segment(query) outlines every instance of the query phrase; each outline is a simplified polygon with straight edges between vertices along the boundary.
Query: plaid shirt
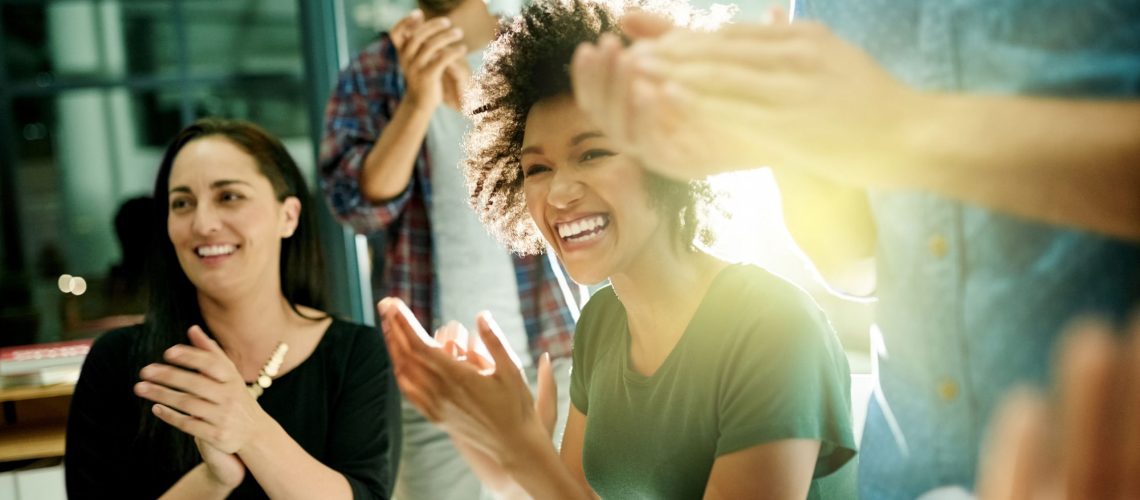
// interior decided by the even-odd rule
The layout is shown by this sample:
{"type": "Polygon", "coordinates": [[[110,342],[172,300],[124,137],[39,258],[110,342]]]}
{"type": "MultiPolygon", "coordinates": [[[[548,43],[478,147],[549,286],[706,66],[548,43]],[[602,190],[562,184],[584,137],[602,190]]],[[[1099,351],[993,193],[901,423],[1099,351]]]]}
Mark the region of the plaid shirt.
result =
{"type": "MultiPolygon", "coordinates": [[[[405,90],[405,83],[397,61],[395,48],[386,32],[378,40],[365,47],[340,75],[326,110],[325,128],[320,147],[320,184],[335,216],[361,234],[370,235],[384,230],[385,251],[384,294],[401,298],[406,302],[422,324],[435,326],[433,312],[438,307],[439,295],[435,285],[431,223],[428,212],[432,194],[429,157],[426,146],[421,147],[409,185],[398,197],[384,202],[373,202],[362,195],[358,177],[365,159],[384,128],[394,115],[405,90]]],[[[553,358],[570,356],[573,329],[578,315],[570,285],[554,260],[545,256],[512,256],[517,279],[520,304],[532,358],[548,351],[553,358]]]]}

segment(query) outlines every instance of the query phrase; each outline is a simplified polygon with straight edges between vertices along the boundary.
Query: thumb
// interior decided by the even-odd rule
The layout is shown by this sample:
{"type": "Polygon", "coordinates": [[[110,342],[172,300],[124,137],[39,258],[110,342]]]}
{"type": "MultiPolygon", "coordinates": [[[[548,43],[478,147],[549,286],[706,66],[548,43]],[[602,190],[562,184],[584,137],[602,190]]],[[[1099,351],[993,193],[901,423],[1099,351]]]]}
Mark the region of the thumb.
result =
{"type": "Polygon", "coordinates": [[[656,38],[675,28],[674,24],[667,18],[662,16],[646,12],[631,12],[622,17],[622,29],[625,34],[633,38],[656,38]]]}
{"type": "Polygon", "coordinates": [[[539,360],[537,374],[537,394],[535,402],[535,411],[549,435],[553,437],[557,420],[557,385],[553,373],[549,353],[544,353],[539,360]]]}
{"type": "Polygon", "coordinates": [[[207,335],[198,325],[193,325],[188,330],[188,338],[193,346],[207,351],[223,353],[224,355],[224,352],[218,343],[207,335]]]}

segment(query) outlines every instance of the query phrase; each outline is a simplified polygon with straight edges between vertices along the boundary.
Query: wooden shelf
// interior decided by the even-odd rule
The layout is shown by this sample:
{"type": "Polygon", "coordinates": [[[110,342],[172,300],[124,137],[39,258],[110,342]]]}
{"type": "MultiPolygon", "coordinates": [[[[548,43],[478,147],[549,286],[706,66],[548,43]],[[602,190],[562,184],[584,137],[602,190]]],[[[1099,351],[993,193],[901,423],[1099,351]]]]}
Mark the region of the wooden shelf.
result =
{"type": "Polygon", "coordinates": [[[63,456],[64,452],[66,426],[65,422],[53,422],[50,423],[22,424],[0,427],[0,462],[9,461],[63,456]]]}
{"type": "Polygon", "coordinates": [[[0,389],[0,402],[39,399],[71,395],[75,387],[74,383],[67,383],[44,386],[34,386],[0,389]]]}
{"type": "Polygon", "coordinates": [[[75,387],[74,383],[65,383],[43,386],[31,386],[0,389],[0,402],[4,407],[4,423],[0,424],[0,462],[63,456],[64,450],[67,412],[69,401],[75,387]]]}

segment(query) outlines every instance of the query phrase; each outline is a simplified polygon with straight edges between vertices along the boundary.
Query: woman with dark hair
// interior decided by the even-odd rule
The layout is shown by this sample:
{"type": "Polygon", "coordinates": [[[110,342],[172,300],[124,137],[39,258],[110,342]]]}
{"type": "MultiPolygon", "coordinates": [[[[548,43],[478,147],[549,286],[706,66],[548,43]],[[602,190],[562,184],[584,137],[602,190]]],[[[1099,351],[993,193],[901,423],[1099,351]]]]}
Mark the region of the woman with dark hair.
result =
{"type": "Polygon", "coordinates": [[[849,407],[849,373],[844,353],[821,310],[804,291],[756,266],[726,263],[706,253],[694,240],[706,238],[703,206],[709,192],[703,183],[671,181],[649,172],[597,128],[574,102],[567,67],[580,42],[620,45],[619,17],[625,8],[666,9],[676,21],[694,25],[704,20],[676,2],[597,2],[585,0],[539,0],[502,27],[469,103],[474,122],[465,169],[474,207],[486,225],[516,252],[537,252],[549,244],[578,283],[611,282],[592,297],[579,318],[572,358],[571,410],[559,452],[549,442],[549,382],[540,384],[536,408],[492,319],[484,313],[476,322],[485,350],[446,329],[431,339],[398,299],[384,299],[379,307],[401,390],[428,418],[444,427],[487,484],[500,492],[543,498],[848,498],[854,495],[852,458],[855,454],[849,407]]]}
{"type": "Polygon", "coordinates": [[[156,179],[151,301],[144,324],[107,333],[97,340],[87,357],[73,397],[68,426],[65,462],[68,494],[72,498],[260,498],[386,498],[390,491],[399,436],[399,402],[385,345],[371,328],[336,320],[320,310],[324,301],[321,257],[312,210],[304,210],[310,194],[298,168],[281,143],[254,124],[206,118],[185,128],[167,149],[156,179]]]}

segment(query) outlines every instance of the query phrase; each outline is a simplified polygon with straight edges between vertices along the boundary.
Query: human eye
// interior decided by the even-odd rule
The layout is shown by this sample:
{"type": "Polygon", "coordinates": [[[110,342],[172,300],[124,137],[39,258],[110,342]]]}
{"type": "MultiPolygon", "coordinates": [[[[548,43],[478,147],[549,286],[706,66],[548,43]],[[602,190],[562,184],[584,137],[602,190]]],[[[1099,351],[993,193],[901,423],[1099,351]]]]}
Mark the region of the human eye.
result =
{"type": "Polygon", "coordinates": [[[528,166],[524,166],[523,170],[524,174],[524,178],[529,178],[533,176],[548,172],[551,170],[548,166],[541,164],[533,164],[528,166]]]}
{"type": "Polygon", "coordinates": [[[181,212],[192,206],[193,202],[189,197],[182,196],[171,199],[170,204],[170,210],[174,212],[181,212]]]}
{"type": "Polygon", "coordinates": [[[613,156],[617,153],[604,149],[596,148],[594,149],[590,149],[582,153],[579,159],[579,163],[586,163],[601,158],[613,156]]]}
{"type": "Polygon", "coordinates": [[[219,200],[224,203],[230,202],[234,202],[239,201],[245,199],[245,196],[240,193],[235,191],[228,191],[222,191],[219,195],[219,200]]]}

